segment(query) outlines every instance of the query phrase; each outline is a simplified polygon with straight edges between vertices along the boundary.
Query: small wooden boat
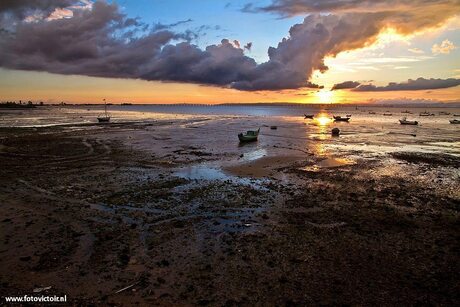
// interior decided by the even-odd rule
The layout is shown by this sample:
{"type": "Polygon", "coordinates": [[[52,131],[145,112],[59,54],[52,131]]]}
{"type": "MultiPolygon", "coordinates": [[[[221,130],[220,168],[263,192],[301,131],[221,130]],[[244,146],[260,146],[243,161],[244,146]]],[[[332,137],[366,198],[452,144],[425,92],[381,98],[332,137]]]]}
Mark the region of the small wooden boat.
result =
{"type": "Polygon", "coordinates": [[[424,112],[422,112],[418,115],[421,116],[434,116],[434,114],[432,113],[430,113],[426,111],[424,112]]]}
{"type": "Polygon", "coordinates": [[[97,119],[99,123],[106,123],[110,121],[110,117],[108,113],[107,112],[107,104],[105,98],[104,100],[104,107],[105,111],[103,115],[98,116],[97,119]]]}
{"type": "Polygon", "coordinates": [[[244,134],[242,133],[238,134],[238,139],[239,137],[240,142],[246,142],[257,141],[260,130],[260,128],[257,130],[249,130],[245,133],[244,134]]]}
{"type": "Polygon", "coordinates": [[[453,120],[449,120],[450,124],[460,124],[460,120],[456,119],[451,119],[453,120]]]}
{"type": "Polygon", "coordinates": [[[334,120],[335,121],[339,121],[348,122],[350,119],[350,117],[349,117],[333,116],[334,120]]]}
{"type": "Polygon", "coordinates": [[[110,117],[108,116],[104,117],[106,116],[102,116],[97,118],[99,123],[103,123],[108,122],[110,121],[110,117]]]}
{"type": "Polygon", "coordinates": [[[407,117],[403,117],[403,118],[399,120],[400,124],[403,125],[418,125],[418,121],[410,121],[405,118],[407,117]]]}
{"type": "Polygon", "coordinates": [[[353,115],[350,114],[347,114],[346,117],[349,118],[353,115]]]}
{"type": "Polygon", "coordinates": [[[449,112],[441,111],[437,114],[442,115],[449,115],[452,113],[449,112]]]}
{"type": "Polygon", "coordinates": [[[377,114],[373,111],[370,111],[369,114],[377,114]]]}
{"type": "Polygon", "coordinates": [[[384,115],[382,116],[392,116],[392,113],[386,112],[382,114],[384,115]]]}
{"type": "Polygon", "coordinates": [[[408,110],[404,110],[406,111],[401,111],[401,113],[406,114],[411,114],[413,113],[408,110]]]}
{"type": "Polygon", "coordinates": [[[304,114],[305,119],[313,119],[314,117],[314,115],[306,114],[304,114]]]}
{"type": "Polygon", "coordinates": [[[270,126],[270,129],[273,130],[277,130],[277,126],[270,126]]]}

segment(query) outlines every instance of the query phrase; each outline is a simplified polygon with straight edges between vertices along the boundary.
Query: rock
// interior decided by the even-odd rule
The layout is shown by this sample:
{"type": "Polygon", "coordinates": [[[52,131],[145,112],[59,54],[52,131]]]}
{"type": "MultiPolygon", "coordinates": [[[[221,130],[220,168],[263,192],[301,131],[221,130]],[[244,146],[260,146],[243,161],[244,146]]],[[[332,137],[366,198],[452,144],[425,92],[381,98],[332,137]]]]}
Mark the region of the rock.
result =
{"type": "Polygon", "coordinates": [[[338,128],[333,128],[332,131],[332,136],[339,136],[340,134],[340,129],[338,128]]]}

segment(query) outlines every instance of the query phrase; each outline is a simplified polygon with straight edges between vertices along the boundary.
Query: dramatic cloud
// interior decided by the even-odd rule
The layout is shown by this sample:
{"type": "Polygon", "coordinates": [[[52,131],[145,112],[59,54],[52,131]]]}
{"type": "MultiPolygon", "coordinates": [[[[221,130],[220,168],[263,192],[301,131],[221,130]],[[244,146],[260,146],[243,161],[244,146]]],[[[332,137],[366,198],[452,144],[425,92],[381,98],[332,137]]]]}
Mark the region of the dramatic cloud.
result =
{"type": "Polygon", "coordinates": [[[21,12],[36,10],[44,10],[51,11],[57,8],[61,8],[68,7],[76,2],[72,0],[2,0],[0,3],[0,12],[21,12]]]}
{"type": "Polygon", "coordinates": [[[407,91],[424,90],[441,89],[454,87],[460,85],[460,79],[451,78],[447,79],[432,79],[419,78],[415,80],[410,79],[406,82],[400,83],[391,82],[386,86],[376,86],[372,84],[360,85],[353,90],[355,91],[367,92],[384,91],[407,91]]]}
{"type": "Polygon", "coordinates": [[[405,1],[414,6],[402,13],[393,7],[401,7],[400,1],[331,1],[275,1],[272,6],[262,9],[289,15],[328,11],[339,12],[335,14],[310,14],[302,22],[291,27],[289,35],[276,46],[268,49],[269,61],[259,64],[243,52],[251,49],[252,43],[242,46],[238,41],[222,40],[220,44],[212,45],[202,49],[190,42],[199,34],[189,31],[177,33],[170,28],[190,21],[188,20],[169,25],[158,24],[151,26],[122,14],[116,4],[103,1],[38,0],[34,1],[2,1],[0,8],[0,67],[14,69],[44,71],[55,73],[120,78],[138,78],[146,80],[173,81],[207,84],[250,91],[292,89],[306,87],[321,88],[308,81],[315,70],[326,71],[324,57],[334,56],[343,51],[365,47],[374,43],[381,31],[392,27],[399,33],[406,34],[441,25],[448,18],[458,13],[459,1],[439,0],[425,1],[426,6],[420,5],[420,1],[405,1]]]}
{"type": "Polygon", "coordinates": [[[250,12],[272,12],[286,16],[301,15],[311,13],[340,13],[349,12],[358,13],[381,12],[394,12],[402,14],[410,14],[410,11],[421,7],[430,8],[444,8],[449,7],[453,10],[458,9],[460,4],[457,0],[431,0],[427,1],[413,0],[407,0],[403,1],[399,0],[273,0],[271,4],[262,8],[250,3],[243,8],[243,11],[250,12]]]}
{"type": "Polygon", "coordinates": [[[435,43],[432,47],[432,53],[435,54],[448,54],[453,50],[457,48],[452,42],[446,39],[440,45],[436,44],[435,43]]]}
{"type": "Polygon", "coordinates": [[[333,90],[350,89],[358,87],[360,84],[359,82],[351,81],[346,81],[338,84],[334,84],[332,88],[330,89],[333,90]]]}
{"type": "MultiPolygon", "coordinates": [[[[304,87],[320,87],[307,81],[308,76],[315,67],[299,52],[289,39],[281,42],[277,48],[269,48],[270,60],[260,65],[244,54],[245,48],[237,41],[222,40],[220,44],[208,46],[203,50],[189,42],[194,33],[174,33],[169,28],[175,25],[161,26],[156,25],[152,28],[147,29],[145,24],[121,14],[116,4],[109,4],[102,0],[94,3],[90,10],[73,10],[73,18],[50,19],[46,18],[30,22],[18,21],[13,31],[3,31],[0,35],[0,50],[2,54],[0,66],[13,69],[44,71],[62,74],[74,74],[103,77],[126,78],[138,78],[150,80],[190,82],[228,87],[243,90],[269,90],[290,89],[304,87]],[[296,53],[289,56],[285,53],[292,51],[296,53]]],[[[46,11],[53,12],[55,8],[51,7],[46,11]]],[[[301,31],[313,31],[307,27],[301,31]]],[[[296,29],[291,35],[297,35],[296,29]]],[[[251,48],[251,43],[246,48],[251,48]]]]}

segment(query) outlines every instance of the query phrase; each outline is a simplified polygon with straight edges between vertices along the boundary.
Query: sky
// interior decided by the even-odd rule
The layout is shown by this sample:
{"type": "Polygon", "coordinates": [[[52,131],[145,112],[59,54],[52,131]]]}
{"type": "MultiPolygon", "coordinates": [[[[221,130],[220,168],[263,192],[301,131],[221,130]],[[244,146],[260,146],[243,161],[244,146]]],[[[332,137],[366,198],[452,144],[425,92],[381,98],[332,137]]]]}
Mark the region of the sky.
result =
{"type": "Polygon", "coordinates": [[[0,100],[29,100],[53,103],[64,101],[70,103],[100,103],[103,99],[115,103],[197,103],[268,102],[324,103],[405,103],[460,102],[460,0],[263,0],[235,1],[201,0],[123,0],[113,1],[97,0],[1,0],[0,10],[0,100]]]}

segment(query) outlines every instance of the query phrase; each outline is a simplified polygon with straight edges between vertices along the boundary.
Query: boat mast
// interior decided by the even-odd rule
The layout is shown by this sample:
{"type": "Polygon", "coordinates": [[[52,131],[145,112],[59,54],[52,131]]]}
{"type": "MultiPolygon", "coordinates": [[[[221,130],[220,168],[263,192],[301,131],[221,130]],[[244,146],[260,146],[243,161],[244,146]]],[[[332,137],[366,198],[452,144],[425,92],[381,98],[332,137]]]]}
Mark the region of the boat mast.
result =
{"type": "Polygon", "coordinates": [[[107,108],[106,99],[103,99],[104,103],[105,111],[105,115],[107,118],[107,108]]]}

